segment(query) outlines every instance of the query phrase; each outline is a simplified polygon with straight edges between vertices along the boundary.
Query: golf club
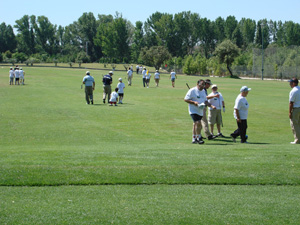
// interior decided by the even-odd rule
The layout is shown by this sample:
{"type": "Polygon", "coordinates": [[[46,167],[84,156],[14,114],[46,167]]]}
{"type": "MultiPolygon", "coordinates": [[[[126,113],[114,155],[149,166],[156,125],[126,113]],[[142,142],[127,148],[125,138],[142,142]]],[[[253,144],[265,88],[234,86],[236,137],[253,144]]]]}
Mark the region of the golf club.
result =
{"type": "Polygon", "coordinates": [[[188,88],[189,90],[190,88],[188,84],[187,82],[186,85],[188,88]]]}

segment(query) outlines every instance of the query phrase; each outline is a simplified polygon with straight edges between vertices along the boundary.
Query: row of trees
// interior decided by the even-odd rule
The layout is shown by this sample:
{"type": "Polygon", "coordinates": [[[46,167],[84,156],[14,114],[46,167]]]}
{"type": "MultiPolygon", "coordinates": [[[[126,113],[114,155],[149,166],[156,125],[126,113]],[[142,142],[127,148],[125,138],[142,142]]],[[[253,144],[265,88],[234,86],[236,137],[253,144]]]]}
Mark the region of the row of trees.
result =
{"type": "Polygon", "coordinates": [[[225,40],[229,40],[243,51],[240,52],[247,57],[253,47],[266,48],[270,45],[282,47],[293,45],[300,46],[300,25],[291,21],[286,22],[261,20],[257,22],[251,19],[243,18],[239,21],[233,16],[229,16],[225,19],[220,17],[213,21],[206,18],[201,18],[199,14],[188,11],[174,14],[155,12],[144,23],[140,21],[136,22],[135,26],[125,19],[117,12],[115,16],[109,15],[100,15],[96,18],[92,13],[85,13],[75,22],[65,27],[54,25],[44,16],[31,16],[25,15],[13,26],[4,23],[0,24],[0,51],[3,55],[2,60],[6,60],[10,57],[17,57],[18,61],[28,58],[50,61],[71,62],[109,62],[120,63],[124,62],[145,63],[149,61],[159,63],[162,59],[158,59],[148,56],[155,52],[167,52],[163,59],[178,58],[187,59],[189,55],[194,57],[199,54],[207,59],[213,56],[216,52],[217,46],[225,40]],[[14,35],[14,27],[18,33],[14,35]]]}

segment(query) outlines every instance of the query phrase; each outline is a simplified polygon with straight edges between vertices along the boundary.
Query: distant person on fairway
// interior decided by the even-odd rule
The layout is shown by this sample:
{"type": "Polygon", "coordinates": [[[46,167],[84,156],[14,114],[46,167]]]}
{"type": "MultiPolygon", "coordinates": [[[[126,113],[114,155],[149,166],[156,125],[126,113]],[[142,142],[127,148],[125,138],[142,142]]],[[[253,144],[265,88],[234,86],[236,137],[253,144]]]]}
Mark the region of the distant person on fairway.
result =
{"type": "Polygon", "coordinates": [[[122,81],[122,78],[119,78],[119,82],[117,86],[118,90],[119,100],[118,104],[123,104],[122,100],[123,100],[124,95],[124,91],[125,85],[122,81]]]}
{"type": "Polygon", "coordinates": [[[217,109],[212,109],[210,106],[208,113],[208,122],[210,125],[211,131],[211,135],[214,136],[213,132],[214,128],[214,125],[217,124],[217,128],[218,132],[217,137],[224,137],[222,133],[221,132],[222,117],[221,112],[222,114],[221,110],[223,107],[223,112],[225,112],[225,106],[224,99],[221,93],[217,91],[219,90],[218,89],[217,85],[212,85],[212,93],[209,94],[207,98],[211,97],[209,96],[214,96],[219,93],[219,97],[215,97],[208,99],[208,102],[215,106],[216,108],[217,109]]]}
{"type": "Polygon", "coordinates": [[[248,143],[247,141],[247,137],[246,133],[247,129],[247,121],[249,105],[247,100],[246,98],[248,94],[251,89],[246,86],[244,86],[240,89],[240,93],[237,97],[235,101],[234,110],[234,117],[236,120],[238,128],[234,131],[231,135],[233,142],[236,142],[236,139],[239,135],[241,138],[241,143],[248,143]]]}
{"type": "Polygon", "coordinates": [[[139,74],[139,67],[140,69],[139,65],[136,65],[136,74],[139,74]]]}
{"type": "Polygon", "coordinates": [[[103,82],[103,103],[105,103],[106,99],[106,95],[107,97],[108,102],[110,100],[111,90],[112,78],[113,72],[111,71],[108,73],[110,74],[104,75],[102,82],[103,82]]]}
{"type": "Polygon", "coordinates": [[[177,79],[177,76],[174,70],[172,70],[170,74],[170,77],[172,84],[173,89],[175,86],[175,79],[177,79]]]}
{"type": "Polygon", "coordinates": [[[156,83],[156,87],[158,87],[160,78],[160,74],[158,70],[157,69],[154,75],[155,83],[156,83]]]}
{"type": "Polygon", "coordinates": [[[146,80],[146,75],[147,71],[145,66],[142,72],[143,88],[144,86],[145,88],[146,80]]]}
{"type": "Polygon", "coordinates": [[[86,75],[83,79],[83,83],[85,86],[85,92],[86,104],[90,104],[90,101],[92,105],[94,103],[93,100],[93,92],[95,88],[95,81],[93,77],[91,76],[89,70],[88,72],[87,70],[86,75]]]}
{"type": "Polygon", "coordinates": [[[289,98],[289,113],[290,123],[294,137],[294,141],[289,143],[294,144],[300,144],[300,89],[298,85],[298,79],[296,78],[291,78],[293,79],[289,80],[290,86],[293,89],[290,91],[289,98]]]}
{"type": "Polygon", "coordinates": [[[15,85],[19,84],[18,85],[20,84],[19,81],[20,76],[19,69],[20,68],[16,67],[14,72],[15,76],[15,85]]]}
{"type": "Polygon", "coordinates": [[[151,77],[151,73],[148,71],[147,71],[145,76],[145,80],[147,88],[149,88],[150,81],[151,77]]]}
{"type": "Polygon", "coordinates": [[[25,73],[22,68],[22,66],[19,71],[20,79],[21,84],[24,85],[25,83],[24,84],[25,78],[24,80],[25,73]]]}
{"type": "Polygon", "coordinates": [[[184,99],[184,101],[188,103],[189,104],[188,109],[189,109],[189,113],[193,121],[192,139],[192,143],[195,144],[203,144],[204,142],[201,137],[200,133],[201,121],[203,114],[203,110],[204,106],[209,106],[215,109],[215,106],[211,105],[207,100],[207,98],[204,89],[205,81],[203,80],[198,80],[197,85],[196,87],[189,89],[184,99]]]}
{"type": "Polygon", "coordinates": [[[131,86],[132,82],[133,75],[133,71],[129,68],[127,72],[128,78],[127,77],[128,82],[128,86],[131,86]]]}
{"type": "Polygon", "coordinates": [[[14,71],[12,67],[10,67],[9,76],[10,81],[9,84],[12,85],[13,85],[15,74],[14,76],[14,71]]]}
{"type": "Polygon", "coordinates": [[[111,93],[111,96],[109,102],[111,107],[112,105],[113,107],[113,103],[116,107],[117,106],[118,96],[119,98],[118,92],[118,88],[115,88],[115,91],[111,93]]]}

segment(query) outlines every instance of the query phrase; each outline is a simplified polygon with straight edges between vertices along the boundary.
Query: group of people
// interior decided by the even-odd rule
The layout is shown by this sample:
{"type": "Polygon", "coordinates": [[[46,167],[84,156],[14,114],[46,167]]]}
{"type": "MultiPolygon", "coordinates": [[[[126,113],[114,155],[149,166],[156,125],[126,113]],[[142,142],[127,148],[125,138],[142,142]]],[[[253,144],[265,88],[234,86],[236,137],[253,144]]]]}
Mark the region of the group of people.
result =
{"type": "Polygon", "coordinates": [[[22,68],[23,67],[19,68],[17,65],[13,70],[13,67],[10,67],[9,74],[9,84],[11,85],[15,84],[16,85],[20,85],[20,84],[24,85],[25,83],[25,78],[24,80],[25,73],[22,68]]]}
{"type": "MultiPolygon", "coordinates": [[[[146,67],[144,67],[137,65],[136,68],[136,74],[141,74],[142,76],[143,87],[145,87],[149,88],[151,78],[151,74],[149,70],[148,71],[146,67]]],[[[131,86],[132,84],[133,72],[132,67],[129,67],[127,73],[128,86],[131,86]]],[[[172,87],[175,87],[175,79],[177,79],[177,76],[175,71],[173,69],[170,74],[170,79],[172,83],[172,87]]],[[[155,84],[157,88],[159,85],[160,78],[160,74],[158,70],[156,70],[154,76],[155,84]]]]}
{"type": "MultiPolygon", "coordinates": [[[[221,124],[223,127],[222,115],[222,111],[225,112],[225,102],[223,96],[218,90],[218,86],[214,84],[208,79],[204,80],[201,79],[197,81],[196,87],[190,88],[185,97],[184,101],[189,104],[188,107],[189,113],[193,121],[192,138],[192,144],[204,144],[204,138],[201,134],[201,130],[203,129],[206,137],[209,140],[224,136],[221,132],[221,124]],[[218,133],[214,136],[214,126],[216,125],[218,133]],[[208,94],[208,91],[211,86],[212,93],[208,94]]],[[[246,86],[242,86],[238,95],[235,101],[233,114],[237,124],[237,129],[232,133],[230,135],[233,141],[236,142],[236,138],[240,136],[241,143],[247,143],[247,130],[248,126],[247,123],[249,104],[246,98],[248,95],[251,89],[246,86]]],[[[289,80],[289,82],[292,89],[289,96],[289,115],[291,127],[294,135],[294,141],[290,144],[300,144],[300,90],[297,77],[289,80]]],[[[111,70],[107,75],[103,76],[103,101],[104,105],[107,99],[111,106],[119,104],[123,104],[124,91],[125,85],[122,81],[122,78],[119,78],[119,82],[113,93],[111,92],[111,88],[113,72],[111,70]]],[[[83,84],[85,84],[85,95],[87,104],[93,104],[93,91],[95,88],[95,81],[88,70],[83,80],[83,84]]],[[[127,75],[132,77],[128,81],[128,85],[131,85],[133,72],[131,68],[127,71],[127,75]]],[[[173,81],[175,83],[176,74],[173,70],[170,75],[172,82],[172,86],[174,87],[173,81]]],[[[145,68],[142,68],[146,77],[151,77],[145,68]]],[[[149,85],[148,78],[143,81],[144,87],[149,85]]],[[[159,80],[159,74],[155,79],[159,80]]]]}
{"type": "Polygon", "coordinates": [[[210,79],[204,80],[200,79],[202,80],[198,80],[197,85],[189,90],[185,96],[184,101],[188,103],[188,107],[189,113],[193,121],[192,138],[192,144],[204,144],[203,137],[201,134],[201,130],[203,129],[206,137],[209,140],[215,139],[217,137],[225,137],[221,132],[222,117],[221,110],[225,111],[225,104],[224,99],[222,95],[218,90],[217,84],[213,86],[210,79]],[[218,132],[217,136],[213,134],[214,127],[215,123],[217,126],[218,132]],[[208,90],[212,84],[212,93],[208,94],[208,90]],[[207,108],[209,106],[208,114],[208,118],[206,114],[207,108]],[[208,128],[210,124],[210,129],[208,128]]]}
{"type": "MultiPolygon", "coordinates": [[[[117,106],[117,102],[119,104],[123,104],[124,91],[125,85],[122,81],[122,78],[119,78],[119,81],[117,86],[112,93],[111,85],[113,81],[112,77],[113,75],[113,71],[111,71],[106,75],[104,75],[102,80],[103,86],[103,102],[105,105],[107,99],[110,106],[114,106],[113,105],[117,106]]],[[[95,88],[95,81],[93,75],[92,77],[89,71],[87,71],[86,74],[83,79],[83,83],[85,86],[85,92],[86,104],[94,104],[93,97],[93,92],[95,88]]]]}
{"type": "MultiPolygon", "coordinates": [[[[221,132],[222,116],[221,111],[222,107],[225,113],[225,106],[224,99],[221,93],[217,91],[218,89],[217,85],[213,85],[209,79],[205,80],[201,79],[197,81],[197,85],[193,88],[189,89],[184,99],[188,104],[189,113],[193,121],[192,138],[192,144],[204,144],[203,138],[201,132],[202,126],[209,141],[217,137],[224,137],[221,132]],[[217,124],[218,134],[214,137],[213,132],[214,124],[217,124]],[[210,86],[212,84],[212,92],[207,96],[207,90],[210,86]],[[208,122],[206,118],[206,108],[209,107],[208,122]],[[209,131],[208,124],[210,124],[211,133],[209,131]]],[[[246,98],[248,95],[251,89],[246,86],[242,86],[238,95],[235,101],[233,114],[237,124],[237,129],[232,133],[230,135],[233,141],[236,142],[236,138],[240,136],[240,142],[246,144],[248,139],[247,132],[248,127],[247,123],[249,104],[246,98]]],[[[300,144],[300,89],[298,85],[298,78],[293,78],[289,81],[291,89],[289,96],[289,115],[290,123],[294,137],[294,141],[290,142],[292,144],[300,144]]]]}

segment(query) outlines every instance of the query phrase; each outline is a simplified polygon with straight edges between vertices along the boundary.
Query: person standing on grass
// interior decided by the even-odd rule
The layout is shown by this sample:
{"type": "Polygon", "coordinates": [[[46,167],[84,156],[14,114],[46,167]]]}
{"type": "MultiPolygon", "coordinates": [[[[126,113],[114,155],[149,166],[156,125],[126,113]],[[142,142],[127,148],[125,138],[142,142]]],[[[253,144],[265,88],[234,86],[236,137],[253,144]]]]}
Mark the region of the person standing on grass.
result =
{"type": "Polygon", "coordinates": [[[240,89],[240,93],[237,97],[235,101],[234,110],[234,117],[236,120],[238,128],[234,131],[231,135],[233,142],[236,142],[236,139],[239,135],[241,138],[241,143],[248,143],[247,141],[247,137],[246,133],[247,129],[247,121],[249,105],[247,100],[246,98],[248,94],[251,89],[246,86],[244,86],[240,89]]]}
{"type": "Polygon", "coordinates": [[[13,85],[15,74],[14,76],[14,71],[12,67],[10,67],[9,75],[10,81],[10,83],[8,84],[13,85]]]}
{"type": "MultiPolygon", "coordinates": [[[[205,135],[206,136],[208,140],[211,140],[217,137],[212,135],[209,129],[209,126],[206,113],[207,111],[207,107],[205,107],[203,111],[203,117],[201,121],[201,124],[200,133],[202,129],[203,128],[205,135]]],[[[207,99],[216,98],[214,97],[218,98],[219,96],[218,94],[209,96],[208,98],[207,94],[208,95],[207,91],[210,87],[212,84],[210,79],[206,79],[205,82],[204,91],[207,97],[207,99]]]]}
{"type": "Polygon", "coordinates": [[[22,66],[19,71],[20,77],[20,81],[22,85],[24,85],[24,81],[25,81],[24,77],[25,73],[22,68],[22,66]]]}
{"type": "Polygon", "coordinates": [[[102,82],[103,82],[103,102],[105,105],[106,97],[107,95],[107,99],[108,101],[110,100],[111,90],[112,78],[113,72],[111,71],[108,73],[110,74],[104,75],[102,82]]]}
{"type": "Polygon", "coordinates": [[[203,109],[205,105],[209,106],[215,109],[215,106],[211,105],[207,100],[207,98],[204,89],[205,81],[201,79],[202,80],[198,80],[196,87],[190,89],[187,93],[184,99],[185,102],[189,104],[188,109],[189,109],[189,113],[193,121],[192,138],[192,143],[195,144],[204,144],[204,142],[202,139],[200,134],[201,120],[203,116],[203,109]]]}
{"type": "Polygon", "coordinates": [[[174,70],[172,70],[170,74],[170,77],[172,84],[173,89],[175,86],[175,79],[177,79],[177,76],[174,70]]]}
{"type": "Polygon", "coordinates": [[[292,89],[289,94],[289,113],[290,123],[294,137],[294,141],[289,143],[294,144],[300,144],[300,89],[298,85],[298,79],[296,78],[291,78],[293,79],[289,80],[290,86],[292,89]]]}
{"type": "Polygon", "coordinates": [[[133,71],[129,68],[127,72],[128,78],[127,77],[128,82],[128,86],[131,86],[132,82],[133,75],[133,71]]]}
{"type": "Polygon", "coordinates": [[[17,85],[21,84],[19,82],[20,72],[19,74],[19,69],[20,68],[16,67],[14,72],[15,76],[15,85],[19,84],[17,85]]]}
{"type": "Polygon", "coordinates": [[[124,91],[125,85],[122,81],[122,78],[119,78],[119,82],[117,86],[118,90],[119,100],[118,104],[123,104],[122,100],[123,100],[124,95],[124,91]]]}
{"type": "Polygon", "coordinates": [[[86,75],[83,79],[83,83],[85,86],[85,92],[86,104],[90,104],[90,101],[92,105],[94,103],[93,100],[93,92],[95,88],[95,81],[93,77],[91,76],[89,70],[88,72],[87,70],[86,75]]]}
{"type": "Polygon", "coordinates": [[[157,69],[154,75],[155,83],[156,83],[156,87],[158,87],[160,78],[160,73],[158,71],[157,69]]]}
{"type": "Polygon", "coordinates": [[[224,99],[221,93],[217,91],[219,90],[218,89],[217,85],[212,85],[212,93],[211,93],[207,96],[208,100],[208,102],[215,106],[216,108],[217,109],[213,109],[210,107],[208,111],[208,122],[210,125],[211,130],[211,135],[214,136],[213,132],[214,128],[214,125],[217,124],[218,134],[215,136],[220,137],[224,137],[224,136],[221,132],[222,117],[221,112],[222,114],[221,110],[223,107],[223,112],[225,112],[225,106],[224,99]],[[219,97],[210,98],[210,96],[216,96],[214,95],[219,94],[219,97]]]}
{"type": "Polygon", "coordinates": [[[144,87],[145,87],[146,81],[146,75],[147,71],[145,66],[142,72],[143,86],[144,87]]]}
{"type": "Polygon", "coordinates": [[[136,74],[139,74],[139,65],[136,65],[136,74]]]}

